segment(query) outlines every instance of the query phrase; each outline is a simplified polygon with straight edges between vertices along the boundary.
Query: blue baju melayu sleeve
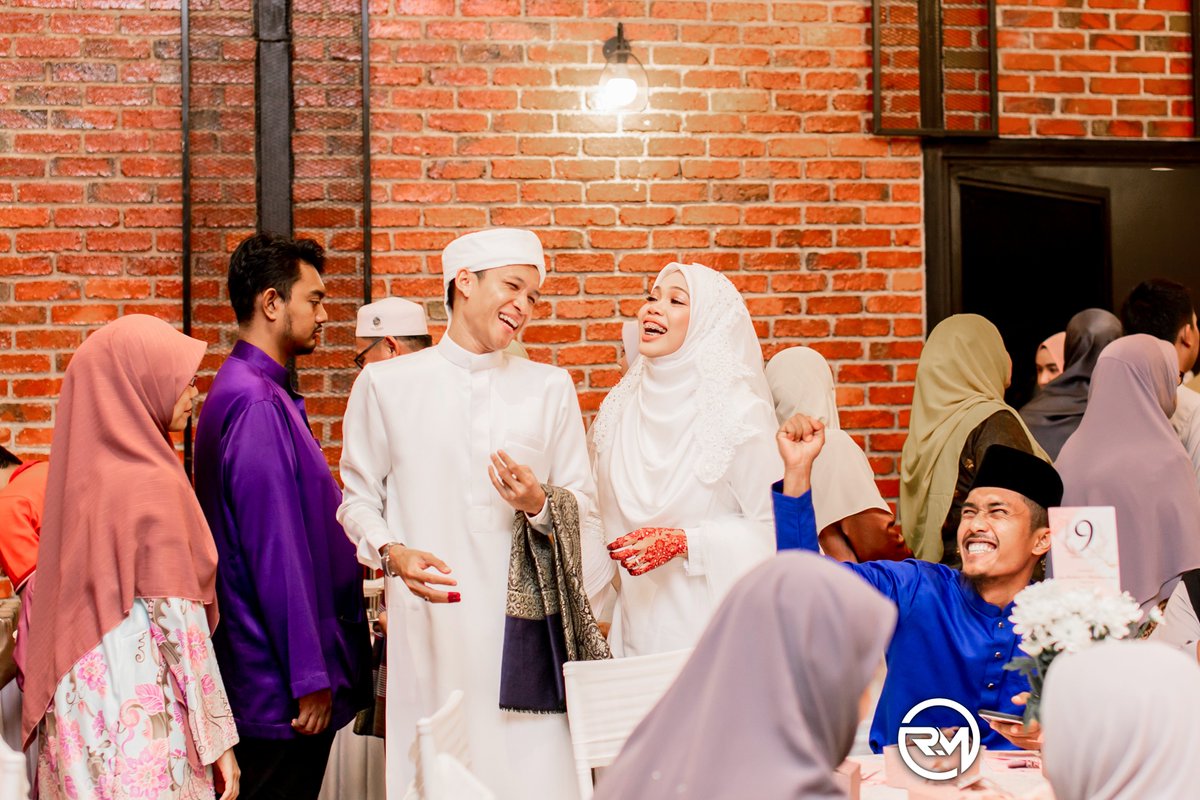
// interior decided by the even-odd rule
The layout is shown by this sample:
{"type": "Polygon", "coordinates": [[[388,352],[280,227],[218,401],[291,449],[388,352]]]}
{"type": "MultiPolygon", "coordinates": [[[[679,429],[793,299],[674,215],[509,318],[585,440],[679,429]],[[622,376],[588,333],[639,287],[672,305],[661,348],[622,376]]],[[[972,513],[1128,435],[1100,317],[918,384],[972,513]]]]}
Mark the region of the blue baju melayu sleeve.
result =
{"type": "MultiPolygon", "coordinates": [[[[1013,604],[1001,608],[986,602],[959,572],[943,565],[910,559],[902,562],[879,561],[845,565],[896,604],[899,614],[896,630],[886,652],[887,676],[871,727],[870,742],[874,752],[897,742],[899,726],[910,709],[927,698],[953,699],[974,713],[986,708],[1020,715],[1024,709],[1012,703],[1012,696],[1030,689],[1027,681],[1017,672],[1005,670],[1003,666],[1019,655],[1019,637],[1013,633],[1009,619],[1013,604]]],[[[784,496],[778,483],[773,488],[779,549],[819,550],[809,494],[797,498],[784,496]]],[[[910,721],[910,725],[961,726],[965,722],[950,709],[929,709],[910,721]]],[[[983,745],[993,749],[1015,749],[1014,745],[979,718],[983,745]]]]}
{"type": "Polygon", "coordinates": [[[772,486],[772,495],[775,519],[777,550],[801,549],[815,552],[819,551],[814,509],[810,490],[798,497],[785,496],[782,492],[782,481],[777,481],[772,486]]]}

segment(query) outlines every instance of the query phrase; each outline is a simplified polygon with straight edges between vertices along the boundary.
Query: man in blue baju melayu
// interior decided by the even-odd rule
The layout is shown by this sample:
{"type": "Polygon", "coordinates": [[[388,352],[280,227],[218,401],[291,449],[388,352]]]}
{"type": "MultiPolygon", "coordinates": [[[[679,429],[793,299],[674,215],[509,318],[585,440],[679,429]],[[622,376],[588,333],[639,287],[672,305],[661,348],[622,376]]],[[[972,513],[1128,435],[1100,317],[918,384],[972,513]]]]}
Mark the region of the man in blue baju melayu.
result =
{"type": "MultiPolygon", "coordinates": [[[[871,728],[870,745],[875,752],[897,742],[899,726],[910,708],[931,697],[953,700],[975,713],[983,708],[1021,715],[1023,709],[1012,701],[1030,687],[1024,677],[1003,667],[1018,655],[1019,640],[1009,621],[1015,595],[1029,584],[1050,543],[1047,508],[1061,504],[1063,482],[1053,467],[1035,456],[999,444],[987,449],[963,509],[957,536],[964,563],[961,570],[918,560],[845,564],[897,605],[900,618],[886,654],[887,675],[871,728]]],[[[799,415],[786,421],[776,440],[785,463],[785,478],[773,486],[778,548],[818,550],[808,479],[811,463],[824,440],[821,421],[799,415]]],[[[982,743],[992,749],[1035,748],[1041,733],[1036,727],[1025,732],[1020,724],[1001,726],[1003,733],[985,723],[980,724],[982,743]]],[[[908,725],[961,726],[965,721],[951,709],[936,707],[921,712],[908,725]]]]}

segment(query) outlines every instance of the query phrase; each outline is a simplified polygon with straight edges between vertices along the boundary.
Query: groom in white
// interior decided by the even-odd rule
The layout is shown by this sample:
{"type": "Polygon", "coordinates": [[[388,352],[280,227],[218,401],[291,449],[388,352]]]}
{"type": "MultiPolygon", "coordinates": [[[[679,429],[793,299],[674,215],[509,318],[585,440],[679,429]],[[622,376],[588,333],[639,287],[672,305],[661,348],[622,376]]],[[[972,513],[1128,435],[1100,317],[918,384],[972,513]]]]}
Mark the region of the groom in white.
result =
{"type": "Polygon", "coordinates": [[[584,519],[594,504],[594,488],[575,388],[567,371],[503,353],[532,317],[546,269],[542,246],[534,232],[514,229],[492,229],[461,236],[445,248],[442,259],[450,326],[438,345],[407,357],[367,365],[353,387],[345,416],[341,472],[346,491],[337,517],[358,547],[360,561],[387,572],[389,619],[387,752],[389,800],[402,799],[413,768],[408,758],[416,719],[437,709],[455,689],[464,691],[472,771],[502,800],[561,800],[578,796],[567,724],[563,714],[525,714],[501,710],[499,703],[507,585],[515,510],[526,514],[535,531],[550,532],[550,510],[543,484],[570,490],[584,519]]]}

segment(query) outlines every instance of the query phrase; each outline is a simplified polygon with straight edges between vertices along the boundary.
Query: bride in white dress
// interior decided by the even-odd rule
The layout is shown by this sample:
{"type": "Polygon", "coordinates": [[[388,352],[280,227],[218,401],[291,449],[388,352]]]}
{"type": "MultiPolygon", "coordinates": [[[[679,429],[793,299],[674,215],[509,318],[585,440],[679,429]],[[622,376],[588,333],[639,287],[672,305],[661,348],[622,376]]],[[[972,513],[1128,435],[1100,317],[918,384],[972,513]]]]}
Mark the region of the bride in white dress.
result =
{"type": "Polygon", "coordinates": [[[610,640],[616,655],[642,655],[690,647],[695,643],[721,598],[738,578],[775,552],[770,485],[783,474],[774,439],[777,427],[757,336],[741,295],[727,278],[704,265],[671,263],[660,272],[650,295],[638,313],[640,356],[604,401],[590,434],[597,483],[600,523],[612,564],[601,591],[594,592],[597,608],[617,594],[610,640]]]}

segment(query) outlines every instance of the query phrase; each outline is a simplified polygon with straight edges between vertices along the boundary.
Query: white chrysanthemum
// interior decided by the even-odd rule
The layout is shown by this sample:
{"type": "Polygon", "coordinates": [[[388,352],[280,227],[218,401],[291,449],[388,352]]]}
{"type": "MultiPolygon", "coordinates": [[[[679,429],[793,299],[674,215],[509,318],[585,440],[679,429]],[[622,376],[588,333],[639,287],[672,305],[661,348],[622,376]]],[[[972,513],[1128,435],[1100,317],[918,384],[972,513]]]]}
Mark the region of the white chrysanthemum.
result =
{"type": "Polygon", "coordinates": [[[1045,652],[1077,652],[1104,638],[1125,638],[1141,617],[1140,608],[1128,593],[1117,594],[1094,588],[1075,587],[1060,581],[1049,580],[1029,586],[1017,595],[1014,609],[1010,617],[1015,632],[1022,637],[1021,649],[1034,658],[1045,652]]]}

